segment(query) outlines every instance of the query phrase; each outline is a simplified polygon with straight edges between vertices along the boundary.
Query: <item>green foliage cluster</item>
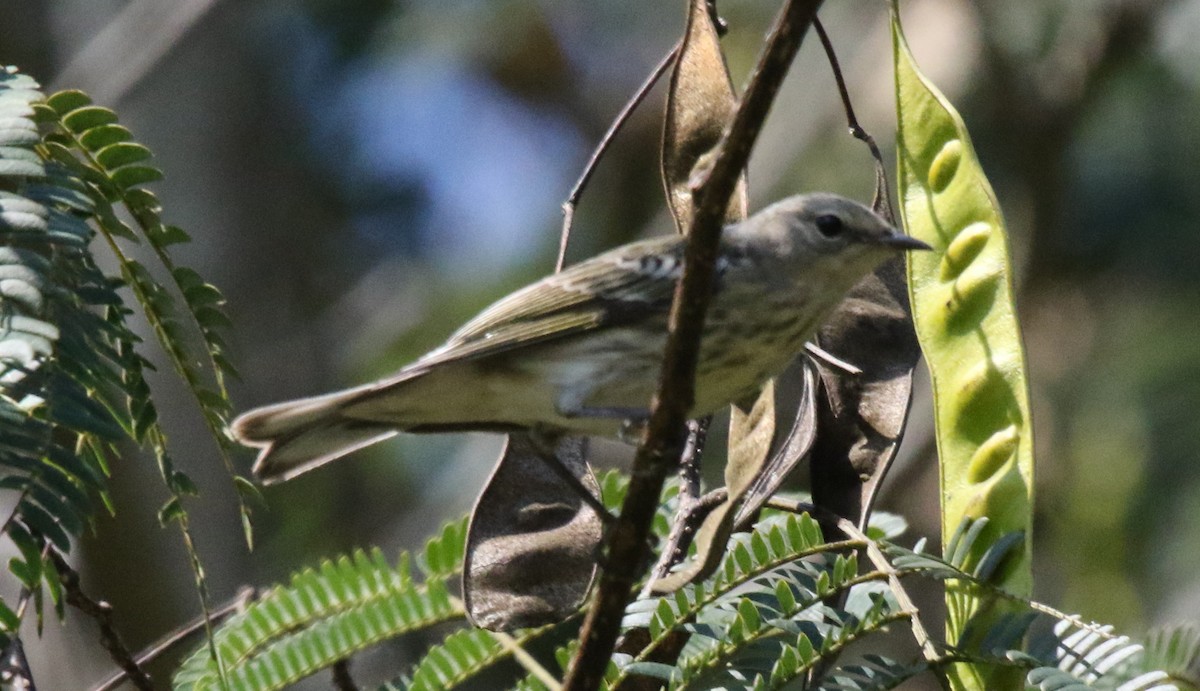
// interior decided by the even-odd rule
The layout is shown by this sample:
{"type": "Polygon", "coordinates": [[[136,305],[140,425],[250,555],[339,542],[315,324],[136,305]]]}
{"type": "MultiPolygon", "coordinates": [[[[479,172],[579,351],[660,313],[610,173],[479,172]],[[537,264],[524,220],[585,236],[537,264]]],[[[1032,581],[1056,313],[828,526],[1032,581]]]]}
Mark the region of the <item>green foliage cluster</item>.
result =
{"type": "MultiPolygon", "coordinates": [[[[1033,688],[1164,689],[1186,677],[1179,672],[1200,657],[1200,637],[1177,632],[1160,635],[1149,653],[1125,636],[1006,593],[994,585],[998,568],[1021,551],[1019,535],[983,547],[977,544],[987,520],[962,525],[944,559],[897,543],[905,524],[895,516],[881,513],[868,538],[825,542],[817,522],[806,513],[771,512],[748,533],[737,533],[718,570],[708,579],[663,596],[635,600],[624,613],[623,630],[641,642],[637,654],[615,654],[601,689],[618,689],[635,680],[653,679],[667,689],[748,688],[888,689],[961,661],[986,662],[1023,672],[1033,688]],[[954,580],[1016,604],[1018,610],[979,634],[983,644],[970,650],[938,645],[933,656],[899,659],[875,654],[875,645],[923,614],[904,607],[890,577],[954,580]],[[860,568],[856,552],[869,546],[887,553],[887,567],[860,568]],[[1036,633],[1043,621],[1056,624],[1051,631],[1036,633]]],[[[272,587],[260,600],[219,628],[215,645],[233,688],[279,689],[378,645],[381,640],[455,622],[461,625],[428,650],[406,673],[379,688],[395,691],[468,688],[482,680],[512,689],[553,689],[572,656],[577,617],[557,625],[505,634],[470,628],[450,583],[460,572],[465,520],[449,523],[417,559],[404,553],[392,567],[377,553],[358,552],[297,573],[289,584],[272,587]],[[416,560],[422,578],[417,580],[409,564],[416,560]]],[[[176,689],[219,688],[216,663],[202,649],[191,656],[174,678],[176,689]]],[[[613,471],[601,478],[607,504],[617,506],[625,479],[613,471]]],[[[670,516],[671,502],[665,500],[658,515],[670,516]]],[[[658,522],[659,538],[666,536],[666,520],[658,522]]]]}
{"type": "Polygon", "coordinates": [[[297,573],[288,585],[271,589],[244,611],[227,621],[214,637],[217,660],[202,649],[186,660],[174,678],[176,689],[221,689],[223,669],[226,683],[236,688],[281,688],[383,640],[465,616],[460,602],[451,596],[447,579],[461,570],[466,520],[448,524],[439,536],[429,542],[418,565],[424,579],[416,581],[406,553],[395,567],[388,565],[379,551],[353,553],[297,573]]]}
{"type": "MultiPolygon", "coordinates": [[[[3,531],[18,547],[22,556],[10,562],[10,569],[33,596],[37,612],[41,613],[43,581],[61,613],[57,574],[47,549],[67,550],[99,506],[111,509],[104,489],[115,444],[131,430],[123,401],[108,394],[123,385],[121,349],[136,341],[121,319],[121,304],[113,283],[96,267],[87,247],[94,231],[86,223],[95,206],[82,183],[60,164],[45,160],[37,151],[43,139],[33,110],[43,97],[33,80],[10,69],[0,72],[0,206],[0,277],[0,463],[5,470],[0,487],[17,495],[14,508],[3,524],[3,531]]],[[[0,604],[4,632],[16,631],[20,619],[8,603],[0,604]]]]}
{"type": "MultiPolygon", "coordinates": [[[[670,689],[743,688],[890,689],[921,675],[951,676],[956,665],[998,668],[1032,688],[1200,689],[1200,629],[1181,627],[1155,632],[1143,644],[1026,599],[1032,451],[1028,407],[1001,220],[960,118],[911,63],[896,24],[899,121],[901,125],[901,188],[906,226],[938,250],[910,264],[918,328],[934,377],[942,467],[955,469],[947,492],[944,556],[899,544],[903,520],[876,513],[870,532],[829,541],[811,514],[770,509],[748,532],[734,534],[712,575],[664,595],[635,598],[623,614],[622,629],[630,645],[611,659],[601,689],[613,690],[646,683],[670,689]],[[946,643],[930,641],[928,615],[914,607],[904,584],[921,579],[941,581],[960,599],[946,643]],[[878,655],[883,640],[903,639],[918,652],[878,655]]],[[[65,601],[60,560],[99,512],[115,510],[106,492],[108,474],[129,445],[151,450],[168,494],[159,519],[178,525],[188,548],[203,609],[209,600],[184,501],[197,487],[174,463],[145,374],[151,363],[129,321],[138,312],[146,319],[171,368],[193,395],[236,490],[247,541],[251,540],[249,503],[257,491],[233,471],[225,428],[231,409],[225,381],[235,375],[222,334],[229,325],[220,291],[171,257],[171,247],[190,238],[166,220],[149,184],[162,178],[149,150],[107,109],[75,90],[46,97],[34,81],[8,67],[0,74],[0,490],[13,494],[12,508],[0,528],[20,552],[8,565],[23,587],[16,600],[0,600],[0,635],[14,637],[31,605],[40,622],[47,595],[61,617],[65,601]],[[98,269],[93,244],[116,263],[118,276],[98,269]]],[[[463,567],[467,520],[451,522],[418,555],[402,554],[392,563],[379,550],[357,551],[301,570],[208,633],[205,643],[183,661],[173,679],[176,689],[281,689],[397,637],[452,630],[383,689],[454,689],[486,681],[517,689],[555,689],[576,650],[577,615],[560,624],[506,634],[471,628],[455,587],[463,567]]],[[[624,498],[624,478],[611,472],[600,478],[604,503],[616,509],[624,498]]],[[[673,487],[664,494],[655,523],[656,538],[665,539],[675,505],[673,487]]]]}
{"type": "MultiPolygon", "coordinates": [[[[220,332],[229,326],[220,292],[192,270],[172,261],[169,246],[189,240],[184,230],[163,223],[157,198],[144,186],[162,177],[146,147],[136,142],[112,111],[95,105],[80,91],[66,91],[47,98],[35,81],[10,67],[0,71],[0,441],[1,489],[15,494],[14,508],[0,529],[22,552],[9,566],[25,587],[16,599],[0,602],[0,626],[5,634],[16,632],[29,600],[40,618],[46,591],[61,615],[60,560],[100,510],[115,510],[106,492],[107,478],[129,443],[152,451],[169,496],[159,518],[179,523],[204,600],[203,572],[194,549],[182,499],[197,492],[194,483],[173,461],[144,372],[152,366],[129,322],[136,307],[150,324],[169,361],[191,390],[221,449],[227,444],[223,431],[230,407],[223,380],[232,373],[220,332]],[[118,277],[99,270],[92,246],[98,238],[121,269],[118,277]],[[162,284],[130,248],[143,244],[171,278],[162,284]]],[[[239,478],[240,497],[254,492],[252,486],[239,478]]],[[[249,536],[248,507],[241,505],[249,536]]]]}

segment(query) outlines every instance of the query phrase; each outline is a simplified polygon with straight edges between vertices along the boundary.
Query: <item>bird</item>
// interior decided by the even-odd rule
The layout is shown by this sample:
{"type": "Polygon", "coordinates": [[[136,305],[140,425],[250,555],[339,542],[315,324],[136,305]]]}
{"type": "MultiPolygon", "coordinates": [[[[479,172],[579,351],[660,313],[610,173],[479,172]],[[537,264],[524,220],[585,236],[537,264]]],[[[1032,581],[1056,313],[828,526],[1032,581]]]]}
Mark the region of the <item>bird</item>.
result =
{"type": "MultiPolygon", "coordinates": [[[[675,285],[683,271],[686,237],[669,235],[632,242],[575,264],[500,299],[456,331],[441,345],[385,379],[340,391],[256,408],[235,418],[229,430],[240,444],[260,449],[252,472],[264,485],[284,481],[397,434],[464,431],[529,432],[540,434],[621,437],[631,423],[645,420],[658,382],[675,285]]],[[[888,258],[908,250],[928,250],[930,246],[898,231],[864,204],[830,193],[807,193],[784,198],[740,222],[723,227],[715,268],[713,294],[701,337],[691,417],[701,417],[752,395],[787,366],[854,284],[888,258]]]]}

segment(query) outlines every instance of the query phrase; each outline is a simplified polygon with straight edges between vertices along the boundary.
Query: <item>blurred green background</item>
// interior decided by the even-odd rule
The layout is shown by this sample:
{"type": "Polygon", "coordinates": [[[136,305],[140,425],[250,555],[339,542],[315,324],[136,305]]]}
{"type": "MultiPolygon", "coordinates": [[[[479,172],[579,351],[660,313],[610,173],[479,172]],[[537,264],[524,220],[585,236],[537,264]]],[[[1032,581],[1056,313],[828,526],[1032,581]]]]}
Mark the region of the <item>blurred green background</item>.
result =
{"type": "MultiPolygon", "coordinates": [[[[239,408],[356,383],[386,373],[437,343],[484,304],[553,268],[560,207],[600,133],[681,31],[684,3],[564,0],[12,0],[0,3],[0,64],[15,64],[50,88],[81,88],[109,107],[156,153],[168,178],[157,186],[169,219],[194,235],[178,255],[225,291],[236,327],[231,339],[244,379],[233,389],[239,408]]],[[[1134,633],[1166,621],[1200,620],[1200,91],[1200,0],[1048,0],[1032,4],[995,0],[906,0],[902,5],[909,40],[922,67],[961,109],[1006,215],[1017,267],[1020,314],[1029,361],[1038,450],[1037,591],[1041,599],[1134,633]]],[[[197,412],[171,377],[157,379],[161,407],[178,459],[205,492],[191,507],[214,599],[223,602],[242,584],[266,585],[317,559],[375,543],[390,553],[417,546],[440,522],[468,511],[499,449],[499,437],[484,435],[401,438],[267,492],[268,508],[257,514],[258,549],[246,552],[228,484],[197,412]]],[[[197,613],[196,599],[177,531],[158,528],[154,513],[166,497],[150,461],[132,456],[114,471],[115,518],[103,518],[75,556],[92,594],[112,602],[127,643],[138,649],[197,613]]],[[[874,179],[866,149],[847,135],[832,80],[815,38],[806,44],[773,111],[751,166],[752,207],[802,190],[829,189],[867,200],[874,179]]],[[[644,234],[670,232],[656,161],[663,95],[660,87],[632,120],[583,196],[568,257],[576,259],[644,234]]],[[[841,56],[860,120],[889,152],[894,124],[886,8],[879,2],[827,2],[823,18],[841,56]]],[[[879,506],[908,516],[915,535],[936,535],[936,472],[930,455],[929,395],[920,382],[907,440],[879,506]]],[[[26,643],[39,684],[49,689],[84,689],[109,671],[91,622],[74,614],[26,643]]],[[[727,0],[720,7],[732,27],[726,45],[735,83],[742,84],[777,2],[727,0]]],[[[355,665],[361,682],[374,681],[368,658],[355,665]]],[[[0,582],[5,598],[18,590],[12,579],[0,582]]]]}

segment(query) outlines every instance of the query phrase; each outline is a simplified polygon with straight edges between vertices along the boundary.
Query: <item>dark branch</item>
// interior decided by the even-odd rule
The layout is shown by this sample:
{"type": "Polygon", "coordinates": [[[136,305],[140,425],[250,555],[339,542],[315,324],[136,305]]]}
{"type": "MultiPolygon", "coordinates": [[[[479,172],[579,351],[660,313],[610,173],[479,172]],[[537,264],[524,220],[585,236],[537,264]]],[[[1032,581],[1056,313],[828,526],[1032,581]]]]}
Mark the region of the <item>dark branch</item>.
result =
{"type": "Polygon", "coordinates": [[[641,593],[642,598],[652,593],[655,582],[669,574],[672,568],[686,557],[688,549],[700,526],[711,512],[727,500],[729,494],[725,488],[718,488],[702,496],[681,501],[679,509],[676,514],[672,528],[662,549],[660,559],[655,565],[641,593]]]}
{"type": "MultiPolygon", "coordinates": [[[[205,618],[201,616],[168,634],[136,656],[135,661],[139,667],[148,664],[183,641],[205,629],[205,618]]],[[[256,589],[249,587],[241,588],[233,599],[212,611],[211,618],[213,622],[217,622],[232,614],[242,611],[257,595],[256,589]]],[[[92,691],[112,691],[127,679],[127,672],[123,669],[92,689],[92,691]]]]}
{"type": "Polygon", "coordinates": [[[115,627],[111,607],[107,602],[93,600],[83,592],[78,574],[57,552],[50,550],[49,555],[54,562],[64,593],[66,602],[95,620],[100,628],[101,643],[115,663],[124,671],[124,675],[134,687],[147,691],[154,691],[154,685],[150,677],[138,664],[129,650],[122,641],[115,627]]]}
{"type": "Polygon", "coordinates": [[[629,488],[617,524],[610,530],[605,561],[599,585],[581,632],[581,643],[564,685],[566,691],[586,691],[598,687],[618,637],[623,611],[647,559],[647,539],[668,469],[679,460],[685,441],[685,422],[694,402],[694,382],[700,339],[712,288],[712,279],[724,212],[766,116],[821,0],[791,0],[783,9],[769,35],[767,44],[734,117],[723,135],[713,167],[694,190],[696,211],[688,238],[684,272],[674,297],[662,373],[646,432],[633,463],[629,488]]]}
{"type": "Polygon", "coordinates": [[[31,669],[26,658],[20,638],[14,634],[0,657],[0,687],[7,691],[36,691],[31,669]]]}
{"type": "Polygon", "coordinates": [[[694,500],[699,498],[701,486],[700,474],[701,470],[701,463],[707,439],[708,429],[712,421],[711,415],[698,420],[688,420],[688,435],[680,462],[681,496],[694,500]]]}
{"type": "Polygon", "coordinates": [[[679,465],[681,484],[678,496],[678,504],[671,529],[659,558],[641,592],[643,597],[649,594],[655,581],[667,575],[674,566],[682,561],[700,524],[709,513],[724,500],[726,494],[723,489],[701,496],[701,462],[712,415],[699,420],[688,420],[688,435],[679,465]]]}

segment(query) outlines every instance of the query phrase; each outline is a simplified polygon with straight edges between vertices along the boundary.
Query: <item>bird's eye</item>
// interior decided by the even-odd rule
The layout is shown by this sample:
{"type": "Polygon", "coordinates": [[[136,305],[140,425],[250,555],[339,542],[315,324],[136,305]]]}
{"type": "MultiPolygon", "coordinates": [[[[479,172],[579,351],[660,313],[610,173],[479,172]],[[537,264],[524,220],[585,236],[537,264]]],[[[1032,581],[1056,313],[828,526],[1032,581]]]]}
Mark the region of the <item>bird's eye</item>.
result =
{"type": "Polygon", "coordinates": [[[815,224],[819,232],[824,236],[828,238],[833,238],[838,236],[845,230],[843,222],[838,216],[830,214],[818,216],[815,220],[815,224]]]}

